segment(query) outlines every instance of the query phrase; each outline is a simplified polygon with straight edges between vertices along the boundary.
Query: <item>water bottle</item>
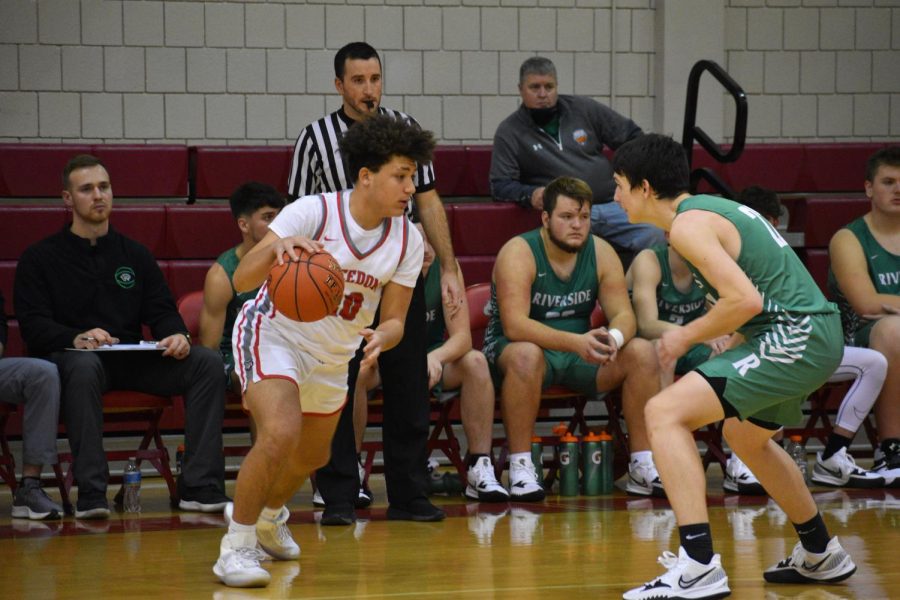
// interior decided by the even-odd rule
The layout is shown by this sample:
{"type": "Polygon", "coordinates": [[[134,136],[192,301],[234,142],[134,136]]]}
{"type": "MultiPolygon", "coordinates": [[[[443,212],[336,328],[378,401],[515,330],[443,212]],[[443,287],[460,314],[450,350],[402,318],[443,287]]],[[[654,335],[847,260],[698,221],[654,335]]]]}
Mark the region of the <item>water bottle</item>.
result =
{"type": "Polygon", "coordinates": [[[809,482],[808,466],[806,449],[801,435],[795,435],[790,437],[790,442],[788,446],[788,452],[798,467],[805,481],[809,482]]]}
{"type": "Polygon", "coordinates": [[[131,456],[125,469],[123,478],[124,486],[124,511],[130,513],[141,513],[140,493],[141,483],[141,473],[136,463],[136,459],[131,456]]]}
{"type": "Polygon", "coordinates": [[[601,492],[601,465],[603,457],[600,446],[600,436],[590,431],[582,440],[581,448],[582,470],[582,493],[586,496],[598,496],[601,492]]]}
{"type": "Polygon", "coordinates": [[[542,439],[536,436],[532,438],[531,450],[531,454],[533,465],[534,465],[537,482],[543,486],[544,481],[543,460],[543,448],[542,439]]]}
{"type": "Polygon", "coordinates": [[[179,444],[176,451],[176,475],[181,475],[183,468],[183,463],[185,451],[185,444],[179,444]]]}
{"type": "Polygon", "coordinates": [[[614,464],[613,441],[613,437],[604,430],[599,434],[600,442],[600,451],[601,455],[600,460],[600,494],[609,494],[613,492],[615,478],[614,473],[614,464]]]}
{"type": "Polygon", "coordinates": [[[559,491],[559,495],[564,496],[577,496],[579,492],[579,479],[578,438],[567,432],[560,438],[558,447],[559,459],[559,478],[560,484],[559,491]]]}

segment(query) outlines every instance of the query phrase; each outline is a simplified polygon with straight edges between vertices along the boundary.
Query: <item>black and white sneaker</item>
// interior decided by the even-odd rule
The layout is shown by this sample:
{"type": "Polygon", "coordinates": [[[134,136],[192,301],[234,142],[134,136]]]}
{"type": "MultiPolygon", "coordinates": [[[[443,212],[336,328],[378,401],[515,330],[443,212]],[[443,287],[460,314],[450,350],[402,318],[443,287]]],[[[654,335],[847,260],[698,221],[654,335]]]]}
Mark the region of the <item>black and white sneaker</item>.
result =
{"type": "Polygon", "coordinates": [[[725,475],[723,481],[723,487],[725,491],[746,495],[766,495],[766,491],[750,470],[740,459],[735,453],[732,453],[726,464],[725,475]]]}
{"type": "Polygon", "coordinates": [[[856,566],[847,552],[843,549],[836,536],[832,537],[823,553],[812,553],[805,550],[800,542],[795,545],[791,556],[786,558],[764,572],[764,577],[767,582],[774,583],[834,583],[842,581],[851,576],[856,570],[856,566]]]}
{"type": "Polygon", "coordinates": [[[662,497],[666,497],[665,492],[663,487],[655,465],[652,461],[644,462],[635,459],[630,462],[628,468],[628,477],[625,487],[626,492],[633,495],[662,497]]]}
{"type": "Polygon", "coordinates": [[[868,471],[857,466],[853,457],[847,453],[846,448],[842,448],[826,460],[822,459],[822,452],[818,452],[812,474],[811,479],[813,483],[835,487],[866,488],[880,488],[885,486],[885,480],[879,473],[868,471]]]}
{"type": "Polygon", "coordinates": [[[494,469],[489,457],[485,456],[479,458],[473,466],[467,470],[467,486],[464,493],[467,498],[481,502],[489,502],[500,503],[509,501],[509,494],[496,479],[494,469]]]}
{"type": "Polygon", "coordinates": [[[884,478],[886,487],[900,487],[900,443],[892,441],[888,454],[884,453],[880,447],[876,449],[874,455],[874,461],[872,471],[876,473],[884,478]]]}
{"type": "Polygon", "coordinates": [[[685,599],[711,600],[727,597],[730,593],[727,574],[721,565],[721,557],[716,553],[708,565],[691,559],[682,546],[677,557],[667,550],[656,560],[667,569],[666,573],[647,583],[623,594],[623,600],[685,599]]]}
{"type": "Polygon", "coordinates": [[[509,474],[510,484],[510,500],[521,502],[538,502],[544,500],[545,496],[545,491],[538,481],[534,465],[529,457],[522,457],[514,461],[511,461],[509,474]]]}

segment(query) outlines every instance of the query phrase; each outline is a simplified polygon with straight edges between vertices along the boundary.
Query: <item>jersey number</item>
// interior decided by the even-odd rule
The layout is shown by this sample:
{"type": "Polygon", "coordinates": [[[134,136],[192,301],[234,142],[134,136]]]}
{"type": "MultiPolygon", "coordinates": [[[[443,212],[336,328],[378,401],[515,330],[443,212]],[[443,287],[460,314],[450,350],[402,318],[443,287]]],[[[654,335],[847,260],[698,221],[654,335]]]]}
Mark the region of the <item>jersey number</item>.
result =
{"type": "Polygon", "coordinates": [[[743,205],[739,207],[740,211],[751,218],[760,220],[765,225],[774,241],[782,248],[788,245],[788,244],[779,233],[771,224],[768,220],[752,209],[743,205]]]}
{"type": "Polygon", "coordinates": [[[344,319],[349,321],[353,321],[362,306],[364,298],[362,293],[354,292],[344,296],[342,306],[339,312],[339,316],[344,319]]]}

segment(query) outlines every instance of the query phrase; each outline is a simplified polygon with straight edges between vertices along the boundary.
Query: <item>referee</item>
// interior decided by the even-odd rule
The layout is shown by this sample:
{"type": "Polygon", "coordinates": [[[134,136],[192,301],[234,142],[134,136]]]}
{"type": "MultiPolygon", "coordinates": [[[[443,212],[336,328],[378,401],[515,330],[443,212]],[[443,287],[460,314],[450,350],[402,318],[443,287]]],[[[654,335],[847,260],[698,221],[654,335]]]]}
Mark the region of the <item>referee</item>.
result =
{"type": "MultiPolygon", "coordinates": [[[[424,286],[420,275],[407,314],[404,337],[400,344],[378,358],[384,394],[383,434],[386,484],[389,504],[387,517],[394,520],[439,521],[446,515],[426,498],[425,466],[429,419],[424,286]]],[[[385,114],[415,122],[409,115],[380,106],[382,91],[382,68],[377,50],[363,42],[353,42],[341,48],[334,58],[335,86],[342,99],[342,108],[302,128],[294,149],[288,191],[292,200],[305,196],[351,188],[350,178],[338,149],[339,137],[356,122],[377,114],[385,114]]],[[[355,521],[354,507],[360,486],[352,420],[353,396],[361,352],[361,348],[349,369],[348,398],[334,434],[330,463],[317,471],[316,482],[325,504],[321,525],[348,525],[355,521]]],[[[416,211],[441,263],[441,286],[444,303],[456,307],[460,305],[463,292],[458,285],[457,270],[444,208],[436,189],[433,167],[430,163],[417,165],[415,201],[416,211]]]]}

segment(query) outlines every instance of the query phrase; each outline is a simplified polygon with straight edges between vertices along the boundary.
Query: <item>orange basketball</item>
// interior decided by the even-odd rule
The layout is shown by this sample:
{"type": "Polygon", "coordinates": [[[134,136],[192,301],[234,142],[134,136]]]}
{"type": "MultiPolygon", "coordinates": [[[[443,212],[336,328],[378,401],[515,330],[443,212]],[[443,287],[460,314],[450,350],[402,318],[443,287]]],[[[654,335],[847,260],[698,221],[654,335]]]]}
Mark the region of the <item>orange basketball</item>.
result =
{"type": "Polygon", "coordinates": [[[278,311],[288,318],[299,322],[314,322],[336,313],[343,298],[344,280],[341,267],[329,253],[322,251],[311,254],[298,247],[294,249],[300,254],[299,261],[293,262],[285,252],[284,258],[285,262],[281,265],[276,264],[270,270],[267,282],[269,295],[278,311]]]}

